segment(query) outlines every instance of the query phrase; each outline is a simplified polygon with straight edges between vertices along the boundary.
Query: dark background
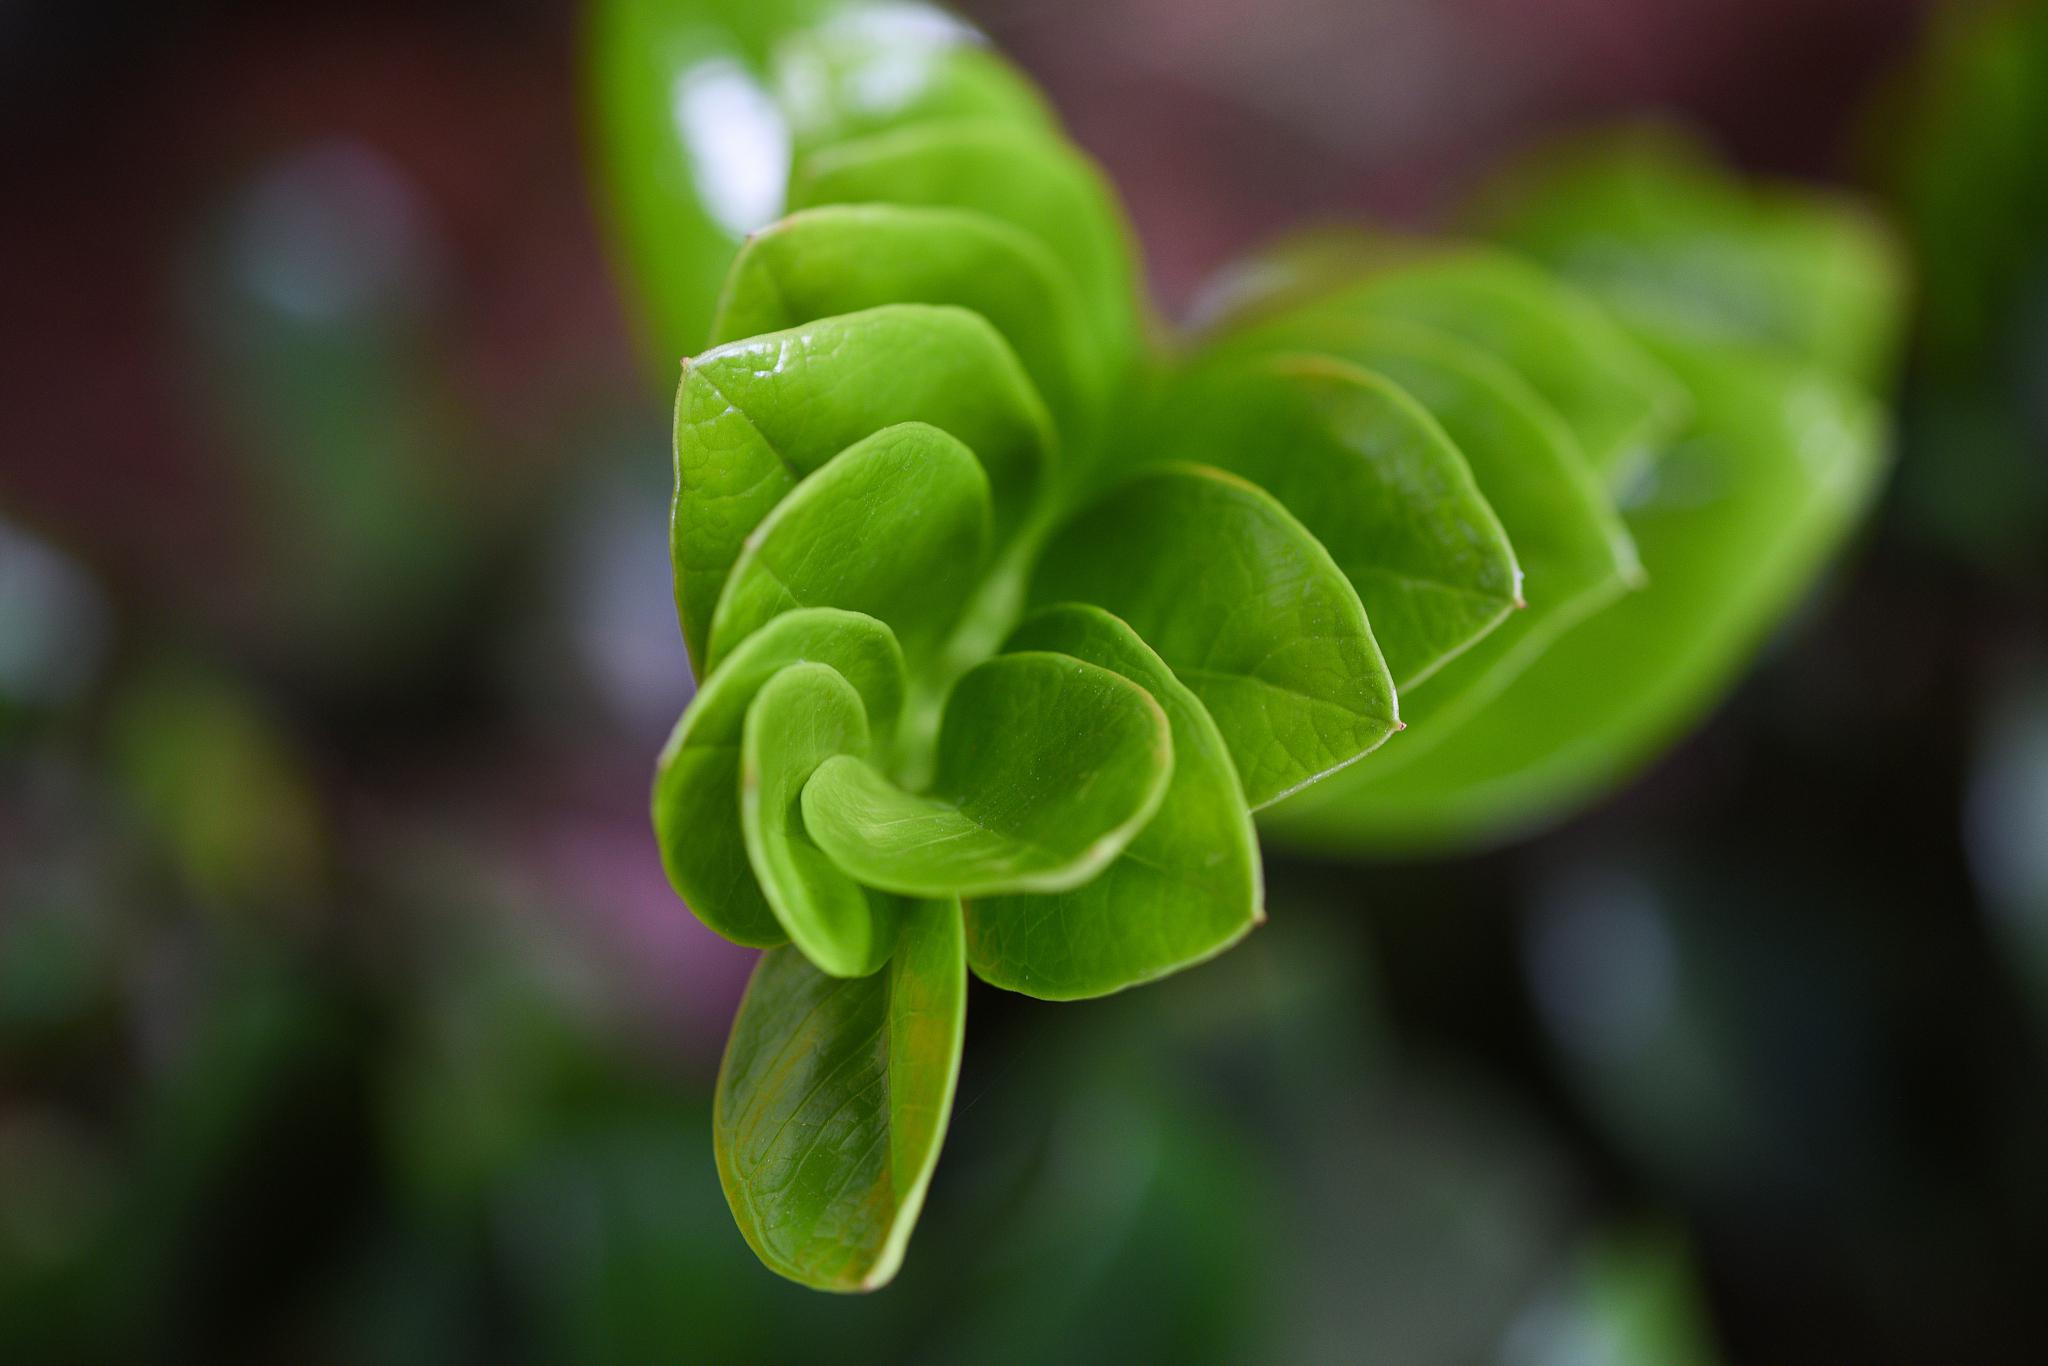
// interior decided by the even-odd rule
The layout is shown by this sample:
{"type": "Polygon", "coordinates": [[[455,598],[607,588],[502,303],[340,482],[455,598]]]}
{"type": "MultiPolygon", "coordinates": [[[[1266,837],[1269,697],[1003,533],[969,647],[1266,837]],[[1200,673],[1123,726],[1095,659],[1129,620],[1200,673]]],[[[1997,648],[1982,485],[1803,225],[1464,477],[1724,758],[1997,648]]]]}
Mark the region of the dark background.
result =
{"type": "Polygon", "coordinates": [[[977,988],[959,1110],[924,1222],[897,1287],[857,1302],[800,1293],[754,1265],[725,1212],[709,1156],[709,1082],[750,956],[703,932],[668,892],[645,821],[651,759],[690,689],[667,592],[665,400],[639,372],[589,203],[573,7],[556,3],[16,3],[0,8],[0,1361],[1067,1360],[1493,1362],[2027,1362],[2048,1347],[2048,170],[1991,155],[2048,137],[2048,54],[1964,33],[1979,6],[1906,0],[993,0],[969,8],[1050,94],[1126,195],[1169,316],[1230,256],[1305,220],[1370,217],[1432,227],[1500,160],[1556,130],[1651,112],[1695,126],[1747,170],[1851,184],[1886,209],[1917,254],[1920,336],[1900,386],[1900,468],[1872,524],[1719,713],[1637,784],[1543,838],[1445,864],[1270,863],[1270,925],[1219,962],[1128,997],[1055,1008],[977,988]]]}

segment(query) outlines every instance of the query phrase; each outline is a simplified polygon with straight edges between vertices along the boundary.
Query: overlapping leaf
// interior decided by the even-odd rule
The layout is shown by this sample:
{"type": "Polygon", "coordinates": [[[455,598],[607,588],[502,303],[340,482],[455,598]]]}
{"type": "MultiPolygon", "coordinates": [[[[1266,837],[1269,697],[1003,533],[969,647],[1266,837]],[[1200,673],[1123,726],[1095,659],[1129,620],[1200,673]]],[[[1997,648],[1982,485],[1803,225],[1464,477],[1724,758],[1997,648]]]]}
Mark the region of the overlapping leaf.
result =
{"type": "Polygon", "coordinates": [[[1399,726],[1393,685],[1357,594],[1327,550],[1275,498],[1251,483],[1211,467],[1174,465],[1140,474],[1069,522],[1043,553],[1030,591],[1036,604],[1098,603],[1131,625],[1216,718],[1253,807],[1263,806],[1365,756],[1399,726]]]}

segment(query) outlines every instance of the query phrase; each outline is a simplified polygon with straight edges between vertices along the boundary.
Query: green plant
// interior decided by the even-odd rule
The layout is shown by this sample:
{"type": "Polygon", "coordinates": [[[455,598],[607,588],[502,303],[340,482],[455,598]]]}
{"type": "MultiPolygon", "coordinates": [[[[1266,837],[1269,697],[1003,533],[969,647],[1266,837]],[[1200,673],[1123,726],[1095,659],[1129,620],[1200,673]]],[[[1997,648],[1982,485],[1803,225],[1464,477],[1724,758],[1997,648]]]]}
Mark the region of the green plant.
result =
{"type": "Polygon", "coordinates": [[[718,1169],[742,1232],[770,1268],[821,1289],[873,1289],[895,1272],[940,1147],[960,1056],[967,975],[1050,1000],[1096,997],[1216,955],[1262,919],[1255,812],[1275,840],[1331,848],[1452,846],[1503,837],[1611,785],[1700,711],[1803,588],[1868,498],[1881,466],[1879,414],[1865,392],[1885,367],[1898,292],[1885,240],[1855,213],[1805,196],[1740,190],[1668,139],[1635,137],[1530,168],[1490,205],[1491,246],[1344,235],[1301,238],[1225,278],[1194,338],[1163,347],[1138,306],[1133,248],[1111,192],[1023,80],[950,19],[902,6],[616,2],[601,7],[593,48],[613,217],[662,346],[681,354],[708,313],[711,345],[685,362],[675,413],[674,587],[701,688],[660,759],[653,814],[664,861],[683,900],[721,935],[767,949],[736,1020],[716,1098],[718,1169]],[[759,230],[741,238],[733,150],[789,156],[759,230]]]}

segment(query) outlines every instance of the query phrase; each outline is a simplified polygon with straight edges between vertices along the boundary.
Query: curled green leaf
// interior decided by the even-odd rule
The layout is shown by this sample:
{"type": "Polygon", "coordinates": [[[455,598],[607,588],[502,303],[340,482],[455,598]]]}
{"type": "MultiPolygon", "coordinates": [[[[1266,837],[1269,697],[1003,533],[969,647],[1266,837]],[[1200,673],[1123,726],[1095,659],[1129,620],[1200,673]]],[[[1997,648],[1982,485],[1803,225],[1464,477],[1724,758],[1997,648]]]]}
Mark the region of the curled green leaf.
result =
{"type": "Polygon", "coordinates": [[[1261,868],[1257,838],[1222,734],[1199,700],[1128,626],[1096,606],[1062,605],[1036,613],[1010,638],[1007,649],[1052,651],[1112,670],[1144,689],[1165,711],[1171,730],[1174,770],[1157,811],[1121,855],[1094,879],[1067,892],[1043,895],[978,897],[965,905],[969,964],[976,974],[993,985],[1045,999],[1063,1000],[1097,996],[1156,979],[1210,958],[1236,942],[1263,918],[1261,868]]]}
{"type": "Polygon", "coordinates": [[[746,712],[764,683],[789,665],[809,660],[828,665],[856,688],[876,746],[888,746],[904,704],[906,677],[903,656],[889,628],[869,617],[826,607],[785,613],[748,638],[706,680],[674,730],[659,759],[652,800],[653,822],[664,866],[677,893],[709,927],[737,943],[766,947],[787,938],[753,875],[739,819],[740,758],[746,712]]]}
{"type": "Polygon", "coordinates": [[[901,905],[899,899],[860,885],[833,864],[805,833],[798,801],[805,783],[824,760],[840,755],[867,756],[871,744],[862,697],[845,679],[825,664],[801,663],[787,667],[762,687],[747,711],[742,746],[740,816],[748,857],[763,893],[790,940],[820,970],[837,977],[862,977],[878,969],[894,946],[901,905]]]}
{"type": "Polygon", "coordinates": [[[587,60],[600,183],[611,237],[640,287],[635,293],[651,360],[662,371],[703,343],[729,266],[745,237],[783,214],[791,158],[882,130],[961,121],[1050,129],[1053,116],[1036,90],[969,25],[933,6],[885,0],[594,0],[587,60]]]}
{"type": "Polygon", "coordinates": [[[803,790],[803,817],[812,837],[843,869],[864,883],[908,895],[976,896],[1071,889],[1096,876],[1127,847],[1164,800],[1174,761],[1168,718],[1148,692],[1116,672],[1052,652],[998,655],[964,675],[949,695],[939,736],[935,783],[929,795],[906,792],[870,764],[850,757],[826,761],[803,790]]]}

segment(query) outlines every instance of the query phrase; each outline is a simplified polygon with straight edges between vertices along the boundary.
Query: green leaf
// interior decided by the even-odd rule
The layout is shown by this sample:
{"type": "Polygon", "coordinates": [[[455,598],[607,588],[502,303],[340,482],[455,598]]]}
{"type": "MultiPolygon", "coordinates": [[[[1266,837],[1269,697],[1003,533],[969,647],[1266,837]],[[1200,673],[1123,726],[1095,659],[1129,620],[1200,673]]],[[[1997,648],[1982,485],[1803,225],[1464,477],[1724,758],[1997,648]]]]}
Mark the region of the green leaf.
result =
{"type": "Polygon", "coordinates": [[[879,749],[889,744],[904,704],[906,677],[903,656],[889,628],[872,618],[828,607],[788,612],[749,637],[708,677],[683,715],[660,755],[653,794],[653,822],[662,859],[674,889],[706,925],[734,942],[761,947],[782,943],[786,936],[753,875],[739,817],[741,749],[746,711],[763,685],[786,666],[806,660],[828,665],[853,685],[862,700],[872,739],[879,749]]]}
{"type": "Polygon", "coordinates": [[[1391,845],[1405,850],[1498,838],[1560,813],[1627,775],[1691,721],[1724,689],[1867,504],[1883,463],[1880,418],[1870,401],[1811,370],[1792,369],[1745,349],[1665,346],[1659,352],[1691,388],[1696,414],[1687,435],[1659,464],[1656,482],[1626,514],[1653,587],[1600,613],[1565,634],[1501,696],[1413,763],[1365,766],[1271,814],[1270,830],[1290,842],[1323,846],[1391,845]]]}
{"type": "Polygon", "coordinates": [[[1124,850],[1164,800],[1174,761],[1166,714],[1146,690],[1110,670],[1054,653],[998,655],[963,675],[949,696],[939,736],[935,783],[929,796],[905,792],[867,762],[848,757],[824,762],[803,791],[803,818],[812,838],[846,871],[864,883],[907,895],[973,895],[1068,890],[1093,878],[1124,850]]]}
{"type": "Polygon", "coordinates": [[[877,1289],[893,1278],[920,1210],[945,1133],[957,1082],[964,1031],[966,976],[959,907],[953,902],[927,902],[907,907],[887,970],[862,978],[831,978],[790,946],[766,952],[747,987],[720,1070],[714,1108],[715,1152],[720,1179],[741,1232],[766,1266],[812,1288],[845,1292],[877,1289]]]}
{"type": "Polygon", "coordinates": [[[1583,142],[1543,156],[1505,180],[1496,194],[1494,232],[1512,246],[1559,272],[1635,330],[1704,342],[1749,343],[1780,351],[1793,363],[1817,365],[1849,383],[1876,384],[1894,352],[1902,282],[1899,250],[1868,213],[1807,190],[1778,191],[1734,184],[1691,143],[1663,129],[1640,129],[1583,142]]]}
{"type": "Polygon", "coordinates": [[[1050,461],[1054,439],[1049,418],[1013,353],[985,319],[962,309],[893,304],[719,347],[687,365],[678,396],[676,422],[676,492],[671,521],[676,591],[686,642],[701,665],[712,611],[746,539],[796,483],[848,447],[884,427],[917,420],[949,432],[974,452],[988,476],[1000,531],[1021,521],[1040,471],[1050,461]]]}
{"type": "Polygon", "coordinates": [[[1403,712],[1412,729],[1375,759],[1373,766],[1391,768],[1413,760],[1504,689],[1561,633],[1644,582],[1636,547],[1611,497],[1592,471],[1572,434],[1545,401],[1499,361],[1454,337],[1414,324],[1351,316],[1321,315],[1281,320],[1232,341],[1227,349],[1311,348],[1371,367],[1397,381],[1436,418],[1457,443],[1518,553],[1529,605],[1414,690],[1402,690],[1403,712]]]}
{"type": "Polygon", "coordinates": [[[765,897],[789,938],[819,969],[835,977],[861,977],[878,970],[894,947],[902,901],[858,884],[830,861],[806,835],[798,802],[805,783],[824,760],[840,755],[866,756],[870,750],[869,729],[860,692],[826,664],[805,663],[788,666],[761,688],[745,715],[741,766],[740,817],[749,860],[765,897]]]}
{"type": "Polygon", "coordinates": [[[1319,540],[1357,591],[1397,689],[1404,693],[1501,623],[1520,601],[1520,570],[1508,538],[1459,451],[1434,419],[1388,378],[1330,357],[1296,354],[1228,360],[1194,369],[1165,399],[1156,444],[1163,451],[1242,476],[1269,492],[1319,540]]]}
{"type": "Polygon", "coordinates": [[[889,625],[913,662],[929,655],[957,619],[982,570],[990,547],[989,481],[970,450],[950,435],[924,423],[906,423],[884,429],[848,448],[796,487],[751,534],[720,596],[712,621],[708,653],[711,667],[748,635],[782,613],[804,607],[840,607],[874,616],[889,625]]]}
{"type": "Polygon", "coordinates": [[[794,327],[813,320],[894,303],[959,305],[985,316],[1007,340],[1056,417],[1066,423],[1087,422],[1100,410],[1112,380],[1074,282],[1044,245],[1016,227],[978,212],[863,204],[803,209],[750,238],[734,263],[712,330],[716,342],[794,327]]]}
{"type": "Polygon", "coordinates": [[[914,125],[835,145],[799,161],[789,190],[792,209],[831,204],[878,203],[973,210],[1005,222],[1036,238],[1062,264],[1075,284],[1099,335],[1115,338],[1118,351],[1128,351],[1135,342],[1136,301],[1131,237],[1114,198],[1096,168],[1070,144],[1042,129],[1010,124],[952,123],[914,125]]]}
{"type": "Polygon", "coordinates": [[[1502,359],[1544,397],[1573,430],[1593,467],[1614,490],[1628,486],[1669,436],[1685,413],[1684,390],[1594,305],[1522,262],[1495,254],[1464,250],[1390,272],[1360,286],[1356,300],[1377,316],[1399,318],[1445,330],[1502,359]]]}
{"type": "Polygon", "coordinates": [[[1174,770],[1159,808],[1126,850],[1095,879],[1064,894],[979,898],[965,906],[969,964],[978,976],[999,987],[1055,1001],[1097,996],[1161,977],[1207,959],[1238,941],[1263,918],[1261,868],[1257,838],[1222,734],[1198,699],[1130,628],[1099,608],[1069,604],[1040,611],[1018,628],[1007,649],[1052,651],[1113,670],[1148,692],[1165,711],[1171,731],[1174,770]]]}
{"type": "Polygon", "coordinates": [[[1623,489],[1636,477],[1684,416],[1684,391],[1594,303],[1515,258],[1475,247],[1446,249],[1352,235],[1325,234],[1306,240],[1293,260],[1288,247],[1240,272],[1238,311],[1268,318],[1294,311],[1304,316],[1344,315],[1400,321],[1450,334],[1499,359],[1541,395],[1570,427],[1595,470],[1612,489],[1623,489]]]}
{"type": "Polygon", "coordinates": [[[1167,466],[1143,472],[1076,517],[1055,535],[1041,558],[1028,597],[1036,606],[1079,601],[1102,606],[1129,624],[1197,695],[1215,719],[1227,742],[1251,806],[1259,808],[1369,753],[1399,726],[1393,684],[1355,591],[1325,549],[1270,495],[1234,475],[1194,466],[1167,466]]]}

